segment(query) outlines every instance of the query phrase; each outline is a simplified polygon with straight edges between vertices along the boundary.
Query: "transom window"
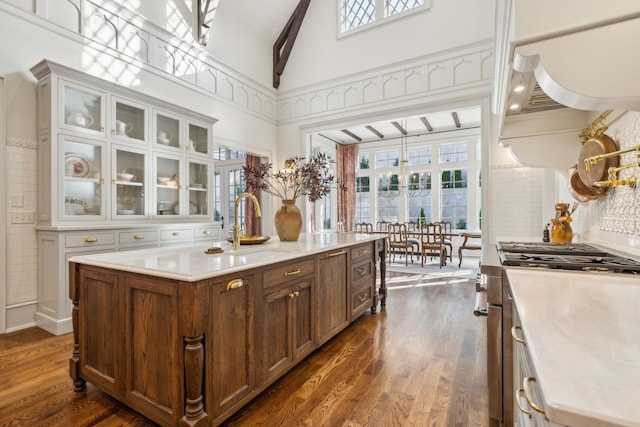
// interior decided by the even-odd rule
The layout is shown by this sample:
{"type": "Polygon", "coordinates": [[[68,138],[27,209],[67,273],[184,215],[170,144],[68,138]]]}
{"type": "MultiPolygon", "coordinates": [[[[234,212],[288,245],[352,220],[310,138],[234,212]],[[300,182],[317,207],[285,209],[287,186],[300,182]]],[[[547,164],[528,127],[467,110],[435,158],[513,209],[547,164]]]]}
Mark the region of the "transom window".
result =
{"type": "Polygon", "coordinates": [[[340,0],[341,22],[341,32],[346,32],[377,22],[389,17],[396,16],[405,12],[424,8],[430,6],[430,0],[340,0]]]}

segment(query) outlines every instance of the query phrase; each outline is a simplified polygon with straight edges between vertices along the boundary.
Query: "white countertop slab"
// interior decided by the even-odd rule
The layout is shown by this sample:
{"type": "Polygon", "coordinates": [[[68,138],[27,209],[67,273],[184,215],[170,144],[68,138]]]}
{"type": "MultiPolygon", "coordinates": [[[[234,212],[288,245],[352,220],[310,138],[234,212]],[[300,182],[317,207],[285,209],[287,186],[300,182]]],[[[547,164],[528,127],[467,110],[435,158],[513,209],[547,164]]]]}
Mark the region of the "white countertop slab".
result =
{"type": "Polygon", "coordinates": [[[522,268],[506,268],[507,274],[521,319],[524,336],[536,371],[537,382],[542,390],[547,417],[556,423],[574,426],[640,426],[640,277],[636,275],[539,270],[522,268]]]}
{"type": "Polygon", "coordinates": [[[378,240],[380,236],[363,234],[343,233],[302,234],[297,242],[281,242],[276,235],[265,243],[258,245],[245,245],[234,251],[230,242],[225,241],[211,242],[205,244],[172,246],[168,247],[74,256],[68,261],[78,263],[179,280],[192,282],[257,267],[268,265],[334,249],[338,249],[369,241],[378,240]],[[218,254],[206,254],[205,249],[215,246],[223,248],[225,252],[218,254]]]}

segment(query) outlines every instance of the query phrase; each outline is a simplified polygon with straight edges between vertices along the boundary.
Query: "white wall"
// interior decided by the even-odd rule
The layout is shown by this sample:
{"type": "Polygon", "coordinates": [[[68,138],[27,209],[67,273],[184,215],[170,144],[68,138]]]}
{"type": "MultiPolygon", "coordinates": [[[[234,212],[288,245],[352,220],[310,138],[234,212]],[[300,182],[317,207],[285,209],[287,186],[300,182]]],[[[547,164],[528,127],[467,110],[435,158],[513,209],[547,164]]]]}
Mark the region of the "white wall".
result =
{"type": "Polygon", "coordinates": [[[460,46],[493,39],[494,0],[433,0],[431,9],[344,37],[338,38],[338,0],[311,1],[301,29],[282,77],[280,88],[285,91],[358,73],[371,71],[377,68],[449,50],[457,50],[460,46]]]}

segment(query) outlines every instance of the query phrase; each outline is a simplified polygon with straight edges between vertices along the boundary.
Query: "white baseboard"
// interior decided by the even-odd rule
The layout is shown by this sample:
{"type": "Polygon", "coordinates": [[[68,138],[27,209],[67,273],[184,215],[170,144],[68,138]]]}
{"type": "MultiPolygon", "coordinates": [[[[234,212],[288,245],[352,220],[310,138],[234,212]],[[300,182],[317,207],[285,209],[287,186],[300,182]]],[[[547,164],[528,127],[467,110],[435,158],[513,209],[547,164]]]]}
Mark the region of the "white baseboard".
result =
{"type": "Polygon", "coordinates": [[[35,315],[37,307],[37,301],[32,302],[17,304],[6,307],[6,331],[7,333],[35,326],[35,315]]]}
{"type": "Polygon", "coordinates": [[[52,317],[40,312],[35,312],[35,324],[39,327],[57,336],[60,335],[72,332],[73,330],[72,321],[71,317],[63,319],[56,319],[52,317]]]}

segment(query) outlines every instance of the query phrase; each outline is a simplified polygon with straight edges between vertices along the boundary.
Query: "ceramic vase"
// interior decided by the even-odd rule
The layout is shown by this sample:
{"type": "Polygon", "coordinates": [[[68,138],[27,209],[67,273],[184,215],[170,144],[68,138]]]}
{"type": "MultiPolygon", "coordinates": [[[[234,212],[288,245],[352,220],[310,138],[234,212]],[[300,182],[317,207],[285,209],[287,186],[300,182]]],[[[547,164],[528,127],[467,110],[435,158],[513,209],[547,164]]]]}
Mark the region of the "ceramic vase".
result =
{"type": "Polygon", "coordinates": [[[282,200],[282,204],[280,208],[276,213],[274,219],[276,231],[281,241],[297,241],[302,229],[302,216],[300,211],[295,204],[295,200],[282,200]]]}

